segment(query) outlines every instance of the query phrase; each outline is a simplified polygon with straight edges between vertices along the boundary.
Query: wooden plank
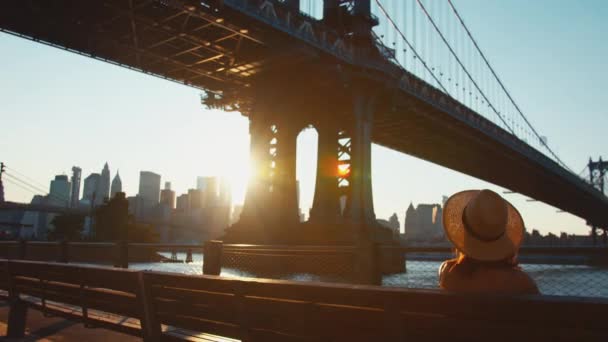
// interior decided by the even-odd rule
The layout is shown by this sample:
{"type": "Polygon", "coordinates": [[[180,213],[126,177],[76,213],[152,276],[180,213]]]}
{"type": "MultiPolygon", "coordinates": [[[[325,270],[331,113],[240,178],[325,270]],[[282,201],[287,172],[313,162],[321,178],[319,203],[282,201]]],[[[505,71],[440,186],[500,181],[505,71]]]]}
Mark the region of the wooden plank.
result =
{"type": "Polygon", "coordinates": [[[170,287],[205,291],[223,293],[235,293],[235,286],[237,286],[238,280],[235,283],[235,279],[224,278],[217,276],[196,276],[171,273],[156,272],[144,271],[144,281],[149,282],[151,286],[165,286],[170,287]]]}
{"type": "Polygon", "coordinates": [[[158,314],[157,316],[159,321],[165,324],[172,326],[179,327],[195,331],[218,335],[233,338],[240,339],[240,331],[237,325],[217,321],[207,320],[201,318],[181,315],[178,313],[174,312],[169,314],[158,314]]]}
{"type": "Polygon", "coordinates": [[[9,272],[11,276],[25,276],[47,280],[53,280],[76,284],[84,284],[88,286],[105,288],[134,293],[137,289],[137,275],[138,271],[118,269],[102,267],[93,267],[29,261],[11,261],[9,263],[9,272]]]}
{"type": "Polygon", "coordinates": [[[153,286],[151,290],[151,295],[155,298],[169,299],[179,301],[184,303],[184,305],[191,305],[201,304],[220,307],[233,306],[235,305],[235,295],[231,293],[222,293],[207,291],[161,286],[153,286]]]}
{"type": "Polygon", "coordinates": [[[187,316],[195,317],[226,323],[233,324],[237,323],[235,311],[235,306],[220,307],[208,306],[200,304],[195,304],[187,305],[182,302],[177,301],[156,299],[153,303],[157,315],[162,315],[176,313],[187,316]]]}

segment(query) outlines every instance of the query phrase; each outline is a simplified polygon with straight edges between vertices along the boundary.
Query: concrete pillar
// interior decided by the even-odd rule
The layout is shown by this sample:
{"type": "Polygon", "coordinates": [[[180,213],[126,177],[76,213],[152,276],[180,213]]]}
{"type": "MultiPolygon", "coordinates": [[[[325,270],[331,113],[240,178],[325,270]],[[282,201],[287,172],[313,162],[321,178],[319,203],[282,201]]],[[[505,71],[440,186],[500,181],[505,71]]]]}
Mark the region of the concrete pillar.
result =
{"type": "Polygon", "coordinates": [[[318,139],[317,170],[315,189],[312,208],[310,212],[310,222],[319,223],[335,223],[339,221],[340,217],[340,195],[338,189],[338,179],[337,175],[338,167],[338,128],[330,123],[323,122],[317,125],[318,139]]]}
{"type": "Polygon", "coordinates": [[[204,256],[203,265],[203,274],[208,275],[220,275],[221,271],[221,264],[223,244],[222,241],[213,240],[209,241],[205,241],[203,249],[204,256]]]}
{"type": "Polygon", "coordinates": [[[277,124],[278,129],[277,140],[276,175],[273,185],[273,196],[277,210],[272,214],[277,216],[278,221],[280,225],[287,225],[294,224],[299,222],[299,212],[297,196],[296,167],[297,145],[297,137],[300,131],[300,127],[285,120],[281,120],[277,124]]]}
{"type": "Polygon", "coordinates": [[[376,225],[376,219],[374,211],[373,202],[371,175],[371,138],[374,100],[373,96],[367,95],[362,89],[355,92],[353,96],[353,116],[352,123],[349,129],[351,136],[351,168],[350,187],[345,210],[344,217],[352,222],[370,225],[376,225]]]}
{"type": "Polygon", "coordinates": [[[379,263],[379,253],[377,245],[372,241],[368,239],[359,239],[356,246],[354,272],[354,281],[359,284],[376,285],[381,285],[382,280],[381,271],[379,263]]]}
{"type": "Polygon", "coordinates": [[[253,236],[257,234],[259,238],[267,237],[270,241],[280,239],[277,235],[284,236],[286,228],[299,222],[299,213],[297,199],[296,166],[296,154],[297,136],[300,130],[299,125],[289,122],[288,117],[255,116],[250,118],[252,172],[250,179],[243,210],[238,225],[242,234],[246,230],[252,230],[247,235],[253,236]]]}
{"type": "Polygon", "coordinates": [[[259,226],[264,222],[269,203],[270,171],[270,163],[269,152],[271,136],[270,125],[267,119],[260,115],[250,117],[250,154],[251,172],[243,208],[239,222],[251,226],[259,226]]]}

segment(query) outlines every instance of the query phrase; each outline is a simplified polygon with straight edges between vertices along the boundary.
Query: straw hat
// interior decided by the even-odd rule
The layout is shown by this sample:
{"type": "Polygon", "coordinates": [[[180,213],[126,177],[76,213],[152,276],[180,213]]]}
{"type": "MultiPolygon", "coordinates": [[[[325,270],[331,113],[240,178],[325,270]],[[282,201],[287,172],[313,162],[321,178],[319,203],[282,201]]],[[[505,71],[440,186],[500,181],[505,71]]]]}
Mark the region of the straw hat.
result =
{"type": "Polygon", "coordinates": [[[506,259],[515,255],[522,241],[524,230],[524,222],[518,210],[492,190],[470,190],[457,193],[451,196],[445,204],[443,212],[443,224],[446,235],[456,248],[465,255],[474,259],[484,261],[496,261],[506,259]]]}

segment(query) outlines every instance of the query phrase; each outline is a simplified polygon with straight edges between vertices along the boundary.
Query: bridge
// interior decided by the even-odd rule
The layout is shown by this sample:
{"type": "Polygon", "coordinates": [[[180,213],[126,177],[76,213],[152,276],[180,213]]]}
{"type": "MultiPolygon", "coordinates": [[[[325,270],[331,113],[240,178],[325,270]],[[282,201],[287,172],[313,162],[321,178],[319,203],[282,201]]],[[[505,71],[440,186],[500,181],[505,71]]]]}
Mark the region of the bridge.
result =
{"type": "MultiPolygon", "coordinates": [[[[311,239],[326,240],[329,233],[337,242],[356,241],[365,236],[377,242],[385,238],[376,230],[371,185],[371,144],[376,143],[516,191],[586,219],[591,226],[608,227],[608,198],[568,169],[527,120],[481,52],[489,74],[508,104],[504,109],[469,69],[464,56],[457,54],[458,46],[451,45],[428,9],[418,1],[421,17],[437,35],[449,61],[447,67],[427,59],[402,31],[403,23],[395,19],[399,4],[376,0],[323,0],[321,17],[302,12],[299,0],[225,0],[221,1],[159,0],[28,1],[6,0],[0,6],[0,31],[194,87],[205,91],[202,102],[209,107],[241,112],[250,119],[251,157],[255,167],[249,184],[241,221],[231,228],[226,237],[229,242],[282,243],[311,239]],[[304,234],[298,221],[295,173],[297,134],[310,124],[316,128],[319,136],[317,177],[313,207],[304,234]],[[376,33],[377,27],[391,30],[400,40],[401,49],[383,44],[383,38],[376,33]],[[418,64],[403,62],[408,53],[418,64]],[[446,72],[451,68],[458,71],[450,78],[446,72]]],[[[456,10],[452,7],[455,17],[478,47],[456,10]]]]}

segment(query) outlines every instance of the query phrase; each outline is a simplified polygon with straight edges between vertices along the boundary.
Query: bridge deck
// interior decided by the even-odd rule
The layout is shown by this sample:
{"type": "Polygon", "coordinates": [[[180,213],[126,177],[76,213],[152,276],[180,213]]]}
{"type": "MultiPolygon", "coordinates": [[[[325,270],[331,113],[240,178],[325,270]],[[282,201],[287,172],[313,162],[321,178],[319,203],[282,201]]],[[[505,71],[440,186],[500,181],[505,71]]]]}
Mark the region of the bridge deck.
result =
{"type": "MultiPolygon", "coordinates": [[[[334,94],[343,86],[338,74],[328,74],[330,68],[365,73],[383,85],[378,90],[383,104],[374,119],[373,142],[439,164],[527,195],[584,218],[599,226],[608,226],[608,199],[554,162],[507,132],[386,60],[357,60],[345,50],[336,50],[337,40],[327,40],[331,32],[321,23],[297,13],[290,13],[275,0],[276,12],[263,13],[259,7],[265,1],[251,0],[243,1],[225,0],[222,9],[203,6],[200,1],[112,0],[78,1],[74,0],[42,1],[7,0],[0,5],[0,30],[26,38],[198,88],[224,94],[228,108],[246,110],[252,101],[251,90],[257,83],[271,75],[287,70],[304,80],[312,98],[325,97],[328,89],[334,94]],[[315,34],[306,36],[294,22],[309,23],[315,34]],[[323,79],[327,84],[319,86],[317,79],[323,79]],[[309,75],[329,75],[325,77],[313,77],[309,75]]],[[[295,83],[284,75],[284,82],[295,83]]]]}

